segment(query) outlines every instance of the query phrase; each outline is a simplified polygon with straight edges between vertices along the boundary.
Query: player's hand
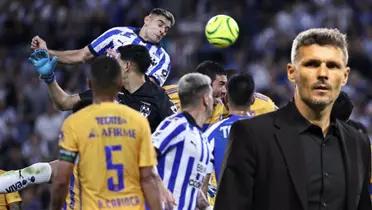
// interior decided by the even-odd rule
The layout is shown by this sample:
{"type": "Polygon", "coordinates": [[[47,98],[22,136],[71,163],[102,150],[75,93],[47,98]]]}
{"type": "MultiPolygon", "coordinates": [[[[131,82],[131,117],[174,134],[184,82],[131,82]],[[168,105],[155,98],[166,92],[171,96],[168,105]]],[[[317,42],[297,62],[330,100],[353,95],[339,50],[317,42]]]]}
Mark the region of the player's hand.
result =
{"type": "Polygon", "coordinates": [[[57,57],[55,57],[55,56],[51,58],[46,50],[42,49],[38,49],[33,52],[28,59],[32,64],[34,66],[34,70],[39,73],[41,79],[42,79],[48,84],[49,84],[54,81],[55,78],[54,71],[57,61],[57,57]]]}
{"type": "Polygon", "coordinates": [[[161,194],[161,198],[163,205],[163,209],[166,210],[173,210],[176,205],[177,205],[174,197],[172,193],[165,187],[162,190],[161,194]]]}
{"type": "Polygon", "coordinates": [[[38,36],[34,36],[31,41],[31,48],[32,50],[41,49],[48,50],[46,42],[41,38],[38,36]]]}
{"type": "Polygon", "coordinates": [[[110,48],[106,50],[106,56],[111,57],[117,59],[121,58],[120,57],[120,53],[115,50],[115,49],[110,48]]]}
{"type": "Polygon", "coordinates": [[[207,200],[206,196],[200,188],[198,191],[197,200],[197,201],[196,205],[198,209],[206,209],[209,205],[208,198],[207,200]]]}

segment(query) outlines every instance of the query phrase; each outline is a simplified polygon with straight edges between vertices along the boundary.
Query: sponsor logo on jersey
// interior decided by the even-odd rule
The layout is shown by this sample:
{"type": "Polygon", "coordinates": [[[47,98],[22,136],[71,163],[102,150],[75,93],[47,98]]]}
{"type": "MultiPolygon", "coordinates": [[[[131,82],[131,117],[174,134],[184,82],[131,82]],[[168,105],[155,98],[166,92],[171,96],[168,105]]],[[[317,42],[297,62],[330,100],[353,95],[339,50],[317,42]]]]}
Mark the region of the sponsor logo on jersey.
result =
{"type": "Polygon", "coordinates": [[[201,182],[193,179],[190,179],[189,181],[189,185],[196,188],[200,188],[202,184],[201,182]]]}

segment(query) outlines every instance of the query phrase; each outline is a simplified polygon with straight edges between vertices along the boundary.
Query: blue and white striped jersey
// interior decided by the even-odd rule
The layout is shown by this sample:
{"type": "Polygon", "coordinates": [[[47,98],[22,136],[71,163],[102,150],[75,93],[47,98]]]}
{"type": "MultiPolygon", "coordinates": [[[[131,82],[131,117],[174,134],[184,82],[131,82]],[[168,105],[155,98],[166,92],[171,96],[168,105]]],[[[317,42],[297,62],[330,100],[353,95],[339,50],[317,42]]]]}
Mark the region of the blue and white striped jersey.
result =
{"type": "Polygon", "coordinates": [[[193,118],[187,112],[181,112],[167,118],[161,123],[153,134],[153,143],[158,152],[158,172],[165,185],[173,194],[176,200],[177,205],[174,209],[182,210],[195,209],[198,190],[202,185],[205,174],[213,172],[213,166],[212,162],[213,156],[209,143],[202,133],[200,128],[196,124],[193,118]]]}
{"type": "Polygon", "coordinates": [[[102,34],[88,45],[88,47],[92,54],[96,56],[103,55],[105,54],[107,49],[111,48],[116,49],[121,46],[132,44],[145,46],[148,50],[153,62],[153,64],[149,68],[146,73],[149,76],[155,78],[159,85],[162,86],[166,80],[170,72],[170,57],[166,51],[158,44],[151,43],[144,40],[139,36],[139,32],[140,28],[128,27],[115,27],[108,30],[102,34]]]}
{"type": "Polygon", "coordinates": [[[205,131],[204,135],[207,137],[210,144],[213,150],[214,161],[213,162],[215,172],[217,180],[218,182],[220,175],[221,170],[223,159],[224,161],[224,155],[228,141],[228,139],[230,131],[232,124],[238,120],[251,118],[251,116],[230,115],[230,116],[214,124],[205,131]]]}

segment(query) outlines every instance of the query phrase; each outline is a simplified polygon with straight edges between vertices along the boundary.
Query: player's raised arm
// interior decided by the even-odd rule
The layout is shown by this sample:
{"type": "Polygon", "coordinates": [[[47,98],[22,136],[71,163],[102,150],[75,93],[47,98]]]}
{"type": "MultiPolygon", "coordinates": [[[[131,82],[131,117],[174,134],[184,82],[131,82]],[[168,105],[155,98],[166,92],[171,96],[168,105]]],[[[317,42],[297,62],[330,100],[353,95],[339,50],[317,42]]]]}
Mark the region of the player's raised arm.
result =
{"type": "Polygon", "coordinates": [[[40,78],[44,80],[48,87],[48,92],[50,97],[57,108],[62,111],[67,110],[71,110],[76,103],[80,101],[80,98],[78,94],[69,94],[64,91],[55,80],[55,76],[54,71],[57,60],[57,57],[50,57],[47,51],[43,49],[39,49],[34,51],[29,58],[29,60],[32,64],[34,66],[34,70],[40,75],[40,78]]]}
{"type": "Polygon", "coordinates": [[[37,36],[34,36],[31,42],[31,49],[35,50],[38,49],[43,49],[47,50],[50,55],[58,57],[58,61],[65,64],[73,64],[85,62],[94,57],[94,56],[90,51],[87,45],[83,48],[74,50],[70,50],[60,51],[48,49],[47,44],[41,37],[37,36]]]}

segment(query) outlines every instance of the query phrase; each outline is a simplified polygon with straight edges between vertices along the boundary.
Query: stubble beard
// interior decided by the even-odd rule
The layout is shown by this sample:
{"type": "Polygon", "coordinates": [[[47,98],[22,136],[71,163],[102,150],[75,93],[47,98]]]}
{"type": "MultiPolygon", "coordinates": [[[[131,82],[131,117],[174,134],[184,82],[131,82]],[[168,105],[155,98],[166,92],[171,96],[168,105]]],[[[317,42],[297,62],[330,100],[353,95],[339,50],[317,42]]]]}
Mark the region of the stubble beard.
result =
{"type": "Polygon", "coordinates": [[[309,98],[305,97],[302,98],[302,99],[306,105],[310,107],[311,109],[318,110],[322,110],[331,105],[333,101],[331,97],[330,96],[324,97],[320,99],[315,97],[310,96],[309,98]]]}

